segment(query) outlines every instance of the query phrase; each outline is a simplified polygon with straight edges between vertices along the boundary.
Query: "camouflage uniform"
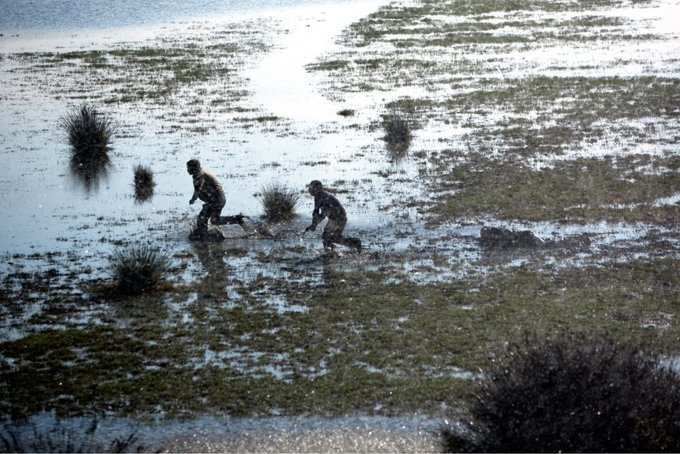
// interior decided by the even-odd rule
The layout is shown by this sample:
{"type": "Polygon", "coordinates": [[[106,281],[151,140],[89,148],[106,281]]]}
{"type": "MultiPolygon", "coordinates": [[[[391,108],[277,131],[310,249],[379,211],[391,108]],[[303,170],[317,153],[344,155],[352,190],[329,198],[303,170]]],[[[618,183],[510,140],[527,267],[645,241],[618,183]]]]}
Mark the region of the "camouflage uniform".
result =
{"type": "Polygon", "coordinates": [[[207,233],[207,225],[209,219],[213,225],[236,224],[242,223],[242,216],[221,216],[221,212],[226,203],[226,199],[222,187],[214,175],[202,169],[192,175],[194,188],[194,194],[191,200],[199,199],[204,202],[203,208],[198,216],[196,234],[203,235],[207,233]]]}
{"type": "Polygon", "coordinates": [[[318,190],[314,195],[315,204],[312,216],[312,223],[308,230],[315,230],[317,225],[326,217],[329,218],[322,234],[323,246],[334,249],[334,243],[356,248],[361,250],[361,242],[358,238],[343,237],[342,233],[346,225],[347,221],[346,212],[338,200],[332,195],[322,190],[318,190]]]}

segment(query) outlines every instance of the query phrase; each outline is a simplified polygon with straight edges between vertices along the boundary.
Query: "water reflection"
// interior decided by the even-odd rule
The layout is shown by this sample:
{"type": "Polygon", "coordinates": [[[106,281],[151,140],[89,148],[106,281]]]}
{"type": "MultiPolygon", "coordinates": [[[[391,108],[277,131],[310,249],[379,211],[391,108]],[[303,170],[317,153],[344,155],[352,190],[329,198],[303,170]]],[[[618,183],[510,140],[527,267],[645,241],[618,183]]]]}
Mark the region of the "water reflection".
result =
{"type": "Polygon", "coordinates": [[[74,153],[70,160],[70,171],[71,175],[83,188],[88,193],[98,191],[101,183],[107,179],[111,166],[111,161],[109,157],[106,153],[97,153],[92,155],[84,156],[81,154],[74,153]]]}
{"type": "Polygon", "coordinates": [[[398,164],[404,160],[408,156],[408,152],[410,145],[410,139],[406,142],[393,143],[389,142],[386,143],[386,149],[388,152],[388,156],[391,162],[398,164]]]}
{"type": "Polygon", "coordinates": [[[203,277],[200,281],[201,283],[200,287],[209,293],[217,293],[222,292],[226,288],[229,275],[225,259],[226,253],[223,243],[192,242],[192,247],[193,251],[203,267],[205,273],[203,277]]]}

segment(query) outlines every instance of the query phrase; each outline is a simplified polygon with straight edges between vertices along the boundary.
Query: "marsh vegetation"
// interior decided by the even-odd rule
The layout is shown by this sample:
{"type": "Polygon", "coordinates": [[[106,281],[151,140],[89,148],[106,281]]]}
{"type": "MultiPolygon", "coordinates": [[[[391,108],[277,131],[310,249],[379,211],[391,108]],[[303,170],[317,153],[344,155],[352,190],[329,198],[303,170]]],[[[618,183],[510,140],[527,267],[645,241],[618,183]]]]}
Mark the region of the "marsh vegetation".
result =
{"type": "Polygon", "coordinates": [[[94,106],[83,104],[61,118],[59,125],[66,132],[71,151],[70,166],[71,173],[82,183],[86,190],[98,189],[100,180],[106,177],[111,165],[109,153],[115,128],[112,120],[94,106]]]}
{"type": "Polygon", "coordinates": [[[72,149],[74,156],[83,161],[88,160],[98,161],[101,155],[106,155],[109,150],[114,130],[113,122],[94,106],[84,104],[78,108],[67,114],[61,119],[60,124],[67,134],[69,143],[72,149]]]}
{"type": "Polygon", "coordinates": [[[449,429],[444,432],[445,447],[450,452],[495,452],[500,451],[523,452],[549,451],[582,452],[673,452],[678,450],[679,436],[676,421],[680,412],[680,378],[676,370],[672,370],[663,356],[649,352],[643,346],[602,336],[560,332],[557,336],[529,335],[502,354],[488,371],[471,408],[472,419],[464,426],[468,430],[461,432],[449,429]]]}
{"type": "Polygon", "coordinates": [[[290,220],[297,214],[295,209],[300,197],[299,193],[295,190],[285,185],[274,183],[263,187],[261,191],[262,205],[264,212],[264,217],[268,222],[275,223],[290,220]]]}
{"type": "Polygon", "coordinates": [[[133,171],[134,173],[134,183],[135,201],[142,203],[148,201],[153,196],[155,185],[155,183],[152,170],[148,167],[141,165],[136,165],[133,171]]]}
{"type": "Polygon", "coordinates": [[[122,295],[138,295],[146,291],[152,290],[162,282],[164,274],[166,273],[168,265],[167,257],[157,248],[147,244],[137,245],[116,251],[111,258],[111,264],[115,283],[116,291],[122,295]]]}
{"type": "MultiPolygon", "coordinates": [[[[7,124],[20,138],[5,132],[1,150],[39,174],[42,151],[58,135],[41,124],[66,102],[89,99],[123,119],[116,133],[116,164],[110,185],[97,196],[70,193],[59,203],[15,189],[32,206],[43,206],[47,227],[39,229],[32,212],[4,207],[8,219],[0,304],[0,413],[22,418],[48,408],[65,415],[99,410],[115,414],[191,418],[204,413],[247,417],[267,415],[422,415],[465,422],[489,416],[490,407],[479,407],[474,396],[483,394],[487,406],[525,395],[507,391],[520,382],[535,390],[544,378],[560,393],[567,380],[586,387],[610,415],[617,412],[606,403],[622,401],[641,427],[651,421],[633,405],[640,402],[623,373],[678,354],[680,279],[678,112],[680,66],[677,30],[660,28],[668,6],[664,1],[513,2],[448,0],[418,4],[391,3],[347,28],[338,47],[306,65],[305,87],[315,87],[338,104],[327,124],[300,121],[253,102],[248,69],[277,49],[276,42],[299,28],[296,23],[266,19],[206,26],[142,43],[121,43],[96,49],[6,54],[0,62],[9,106],[7,124]],[[239,227],[225,226],[217,241],[193,244],[185,240],[197,212],[186,204],[193,188],[181,165],[196,152],[214,170],[227,191],[227,211],[255,217],[263,210],[276,239],[248,238],[239,227]],[[300,237],[311,212],[311,197],[298,198],[306,181],[324,176],[348,211],[347,235],[361,237],[365,250],[360,254],[323,255],[318,236],[300,237]],[[146,204],[135,205],[130,199],[130,169],[136,162],[152,162],[158,190],[146,204]],[[593,376],[578,374],[607,360],[624,396],[604,402],[593,376]],[[531,232],[532,247],[484,247],[483,230],[531,232]],[[591,332],[606,333],[610,342],[600,348],[546,342],[557,329],[569,329],[577,340],[591,332]],[[541,372],[529,377],[524,369],[511,369],[505,381],[494,365],[511,352],[541,372]],[[35,120],[25,91],[32,86],[51,102],[35,120]],[[526,325],[534,328],[540,340],[517,352],[526,325]],[[407,145],[409,159],[398,159],[384,150],[390,143],[407,145]],[[646,345],[644,358],[617,345],[646,345]],[[577,352],[587,358],[581,370],[573,369],[577,352]],[[550,366],[565,359],[562,376],[550,366]],[[489,383],[506,391],[490,393],[489,383]]],[[[486,447],[526,446],[493,435],[506,427],[482,419],[486,447]]],[[[46,173],[46,190],[61,196],[62,175],[46,173]]],[[[671,378],[662,371],[643,386],[665,394],[658,384],[671,378]]],[[[549,425],[538,424],[523,434],[549,437],[549,425]]],[[[612,434],[631,422],[611,417],[612,434]]],[[[551,419],[564,406],[543,406],[551,419]]]]}
{"type": "Polygon", "coordinates": [[[19,453],[41,452],[50,453],[75,453],[108,452],[114,453],[133,452],[145,452],[145,447],[139,443],[134,432],[120,438],[116,438],[105,444],[98,437],[99,422],[97,418],[91,418],[88,420],[84,419],[78,426],[68,426],[57,419],[54,426],[39,426],[35,423],[25,424],[11,424],[7,423],[0,427],[0,447],[4,452],[19,453]]]}

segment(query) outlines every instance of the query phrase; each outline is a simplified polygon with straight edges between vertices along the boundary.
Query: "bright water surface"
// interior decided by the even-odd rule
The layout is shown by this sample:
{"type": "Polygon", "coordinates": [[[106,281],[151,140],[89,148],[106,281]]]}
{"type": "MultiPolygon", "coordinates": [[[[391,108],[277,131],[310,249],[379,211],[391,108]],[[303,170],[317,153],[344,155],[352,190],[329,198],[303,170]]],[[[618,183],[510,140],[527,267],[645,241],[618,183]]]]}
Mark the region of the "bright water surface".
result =
{"type": "Polygon", "coordinates": [[[142,2],[135,0],[117,0],[113,2],[105,0],[0,0],[0,33],[8,34],[23,31],[57,31],[66,29],[105,28],[159,24],[189,19],[194,19],[209,16],[220,16],[283,7],[329,3],[328,0],[155,0],[142,2]]]}

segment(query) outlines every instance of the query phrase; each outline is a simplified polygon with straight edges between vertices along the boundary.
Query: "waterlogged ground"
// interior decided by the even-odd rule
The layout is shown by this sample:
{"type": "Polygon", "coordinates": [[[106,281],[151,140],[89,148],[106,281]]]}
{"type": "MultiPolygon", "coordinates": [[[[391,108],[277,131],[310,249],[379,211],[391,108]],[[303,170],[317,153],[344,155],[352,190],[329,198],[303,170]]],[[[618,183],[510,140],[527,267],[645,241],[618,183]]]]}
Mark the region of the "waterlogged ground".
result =
{"type": "MultiPolygon", "coordinates": [[[[672,19],[680,13],[680,3],[671,1],[506,2],[502,1],[393,3],[363,2],[350,8],[312,7],[164,27],[123,41],[107,35],[46,41],[0,36],[0,150],[10,170],[0,180],[2,287],[0,295],[0,409],[4,415],[25,417],[45,410],[67,415],[103,411],[111,415],[150,418],[321,416],[425,417],[429,424],[463,414],[478,380],[506,345],[528,329],[546,333],[565,328],[644,340],[670,357],[678,355],[680,164],[680,38],[672,19]],[[225,226],[225,243],[191,243],[186,238],[198,207],[188,205],[192,187],[183,163],[196,156],[226,185],[228,213],[242,212],[257,220],[261,210],[258,194],[263,185],[277,180],[301,191],[298,218],[273,227],[273,241],[225,226]],[[69,150],[58,120],[70,107],[92,102],[117,122],[110,167],[97,179],[84,179],[69,169],[69,150]],[[172,259],[167,284],[151,294],[129,298],[112,296],[109,256],[122,247],[143,243],[157,245],[172,259]],[[323,253],[318,232],[302,235],[313,205],[303,186],[313,178],[331,185],[349,212],[348,234],[363,239],[364,252],[323,253]],[[545,242],[537,248],[501,250],[482,248],[478,240],[483,225],[531,231],[545,242]],[[407,153],[392,154],[383,142],[382,115],[395,112],[409,120],[414,136],[407,153]],[[152,201],[134,203],[132,167],[140,162],[153,168],[157,184],[152,201]]],[[[221,449],[263,450],[263,446],[223,444],[221,449]]],[[[382,431],[379,417],[368,425],[382,431]]]]}

